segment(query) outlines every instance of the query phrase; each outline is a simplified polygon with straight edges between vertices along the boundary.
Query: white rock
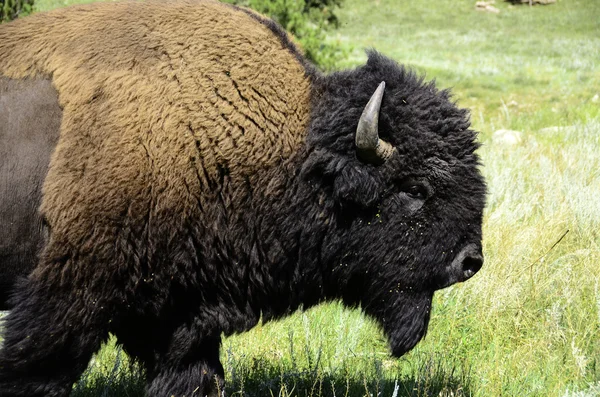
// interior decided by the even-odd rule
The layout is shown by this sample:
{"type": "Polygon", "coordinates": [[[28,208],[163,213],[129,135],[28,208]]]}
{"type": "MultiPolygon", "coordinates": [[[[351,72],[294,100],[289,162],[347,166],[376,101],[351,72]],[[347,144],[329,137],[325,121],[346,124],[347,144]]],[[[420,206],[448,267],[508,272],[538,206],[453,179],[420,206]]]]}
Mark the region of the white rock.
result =
{"type": "Polygon", "coordinates": [[[522,134],[520,131],[501,129],[494,132],[492,136],[492,141],[497,144],[510,145],[516,145],[522,143],[522,134]]]}
{"type": "Polygon", "coordinates": [[[500,11],[499,9],[491,5],[495,3],[495,1],[491,0],[493,1],[477,1],[476,4],[476,10],[480,11],[484,11],[496,13],[499,13],[500,11]]]}

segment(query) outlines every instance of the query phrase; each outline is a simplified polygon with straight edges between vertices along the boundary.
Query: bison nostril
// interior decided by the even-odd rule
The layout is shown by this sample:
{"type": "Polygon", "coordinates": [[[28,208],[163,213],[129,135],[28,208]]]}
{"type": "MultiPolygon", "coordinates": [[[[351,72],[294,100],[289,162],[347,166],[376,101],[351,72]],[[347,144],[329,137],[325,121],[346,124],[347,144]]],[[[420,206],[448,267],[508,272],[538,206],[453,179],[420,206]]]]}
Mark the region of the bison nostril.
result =
{"type": "Polygon", "coordinates": [[[465,257],[462,264],[463,266],[463,272],[465,280],[470,278],[480,270],[483,264],[483,257],[480,255],[470,255],[465,257]]]}

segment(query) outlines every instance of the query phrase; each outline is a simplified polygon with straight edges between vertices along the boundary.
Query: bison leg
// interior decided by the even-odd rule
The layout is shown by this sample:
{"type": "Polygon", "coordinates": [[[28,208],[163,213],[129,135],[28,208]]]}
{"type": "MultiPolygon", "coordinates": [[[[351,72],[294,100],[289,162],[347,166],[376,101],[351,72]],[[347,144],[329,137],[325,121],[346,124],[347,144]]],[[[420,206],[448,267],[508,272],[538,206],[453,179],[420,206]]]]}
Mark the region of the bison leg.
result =
{"type": "Polygon", "coordinates": [[[91,311],[82,304],[83,300],[73,299],[73,295],[63,289],[50,289],[38,284],[30,278],[17,288],[16,300],[17,304],[4,320],[3,345],[0,351],[0,397],[60,397],[69,395],[73,384],[86,368],[92,355],[108,337],[106,326],[102,327],[96,321],[98,312],[91,311]]]}
{"type": "Polygon", "coordinates": [[[168,351],[160,355],[155,367],[155,371],[149,371],[147,393],[149,397],[167,396],[184,397],[192,396],[205,397],[215,397],[223,395],[224,377],[224,371],[219,359],[220,337],[208,337],[198,341],[199,336],[187,327],[182,327],[176,331],[169,345],[168,351]]]}

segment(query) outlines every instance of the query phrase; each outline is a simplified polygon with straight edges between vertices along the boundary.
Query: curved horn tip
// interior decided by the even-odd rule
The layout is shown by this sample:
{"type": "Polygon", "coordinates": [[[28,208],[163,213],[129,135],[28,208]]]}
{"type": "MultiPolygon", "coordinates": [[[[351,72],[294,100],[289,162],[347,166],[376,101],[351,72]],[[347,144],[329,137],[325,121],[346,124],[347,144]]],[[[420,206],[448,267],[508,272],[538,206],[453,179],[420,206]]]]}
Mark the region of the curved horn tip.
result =
{"type": "Polygon", "coordinates": [[[382,101],[385,88],[385,81],[382,81],[377,88],[371,97],[365,108],[365,113],[372,113],[376,116],[378,115],[380,106],[382,101]]]}

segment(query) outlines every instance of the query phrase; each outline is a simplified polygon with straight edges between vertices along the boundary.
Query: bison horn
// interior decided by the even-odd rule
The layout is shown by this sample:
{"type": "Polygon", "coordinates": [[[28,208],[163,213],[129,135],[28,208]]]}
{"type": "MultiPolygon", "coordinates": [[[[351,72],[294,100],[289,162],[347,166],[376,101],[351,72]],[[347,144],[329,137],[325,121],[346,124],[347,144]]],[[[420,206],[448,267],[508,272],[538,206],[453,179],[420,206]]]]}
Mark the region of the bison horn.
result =
{"type": "Polygon", "coordinates": [[[382,164],[392,155],[394,148],[391,144],[380,139],[378,135],[378,125],[379,113],[385,87],[385,82],[381,82],[365,107],[359,121],[356,133],[355,143],[358,157],[367,162],[377,164],[382,164]]]}

